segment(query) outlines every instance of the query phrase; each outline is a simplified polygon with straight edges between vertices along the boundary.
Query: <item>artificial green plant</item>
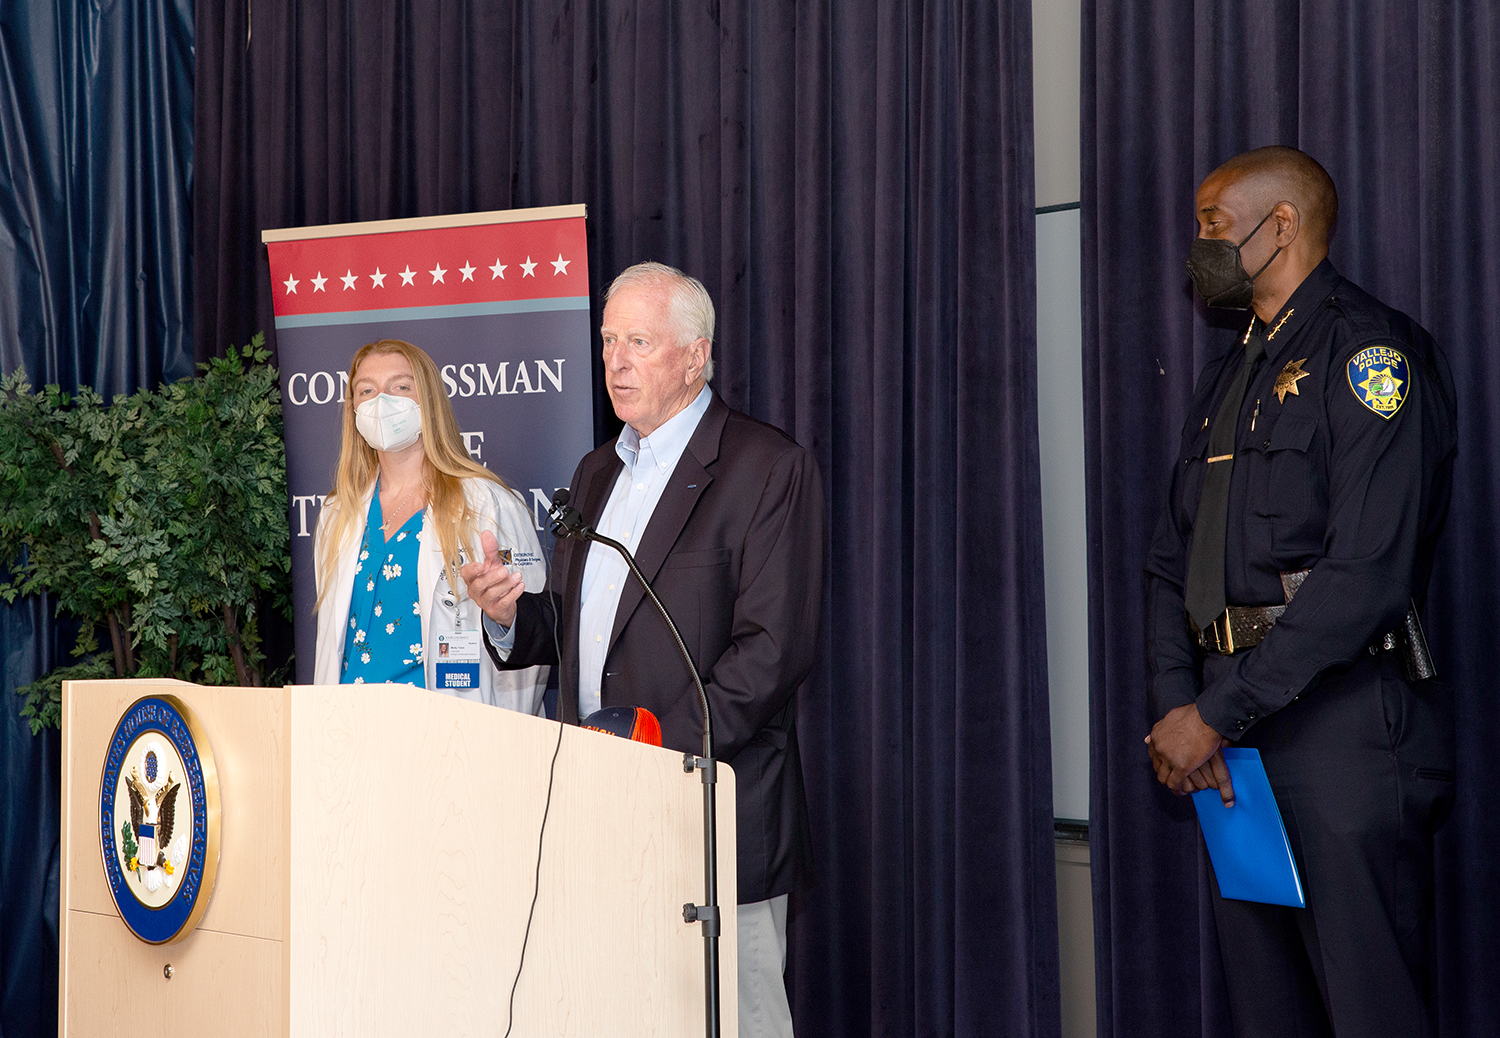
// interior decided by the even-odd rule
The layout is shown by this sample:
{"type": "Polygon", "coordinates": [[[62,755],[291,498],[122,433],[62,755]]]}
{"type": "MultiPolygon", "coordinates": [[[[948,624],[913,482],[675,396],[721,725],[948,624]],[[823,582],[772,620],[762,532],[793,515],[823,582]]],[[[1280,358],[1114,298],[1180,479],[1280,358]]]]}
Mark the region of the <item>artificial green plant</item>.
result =
{"type": "Polygon", "coordinates": [[[51,385],[34,392],[21,370],[0,380],[0,566],[10,570],[0,592],[8,603],[23,595],[48,594],[57,611],[82,621],[72,663],[19,690],[33,731],[58,724],[61,680],[94,677],[176,677],[212,684],[260,685],[264,680],[259,620],[267,607],[290,619],[290,566],[284,447],[278,378],[259,334],[251,344],[201,366],[198,376],[106,402],[89,387],[70,395],[51,385]]]}

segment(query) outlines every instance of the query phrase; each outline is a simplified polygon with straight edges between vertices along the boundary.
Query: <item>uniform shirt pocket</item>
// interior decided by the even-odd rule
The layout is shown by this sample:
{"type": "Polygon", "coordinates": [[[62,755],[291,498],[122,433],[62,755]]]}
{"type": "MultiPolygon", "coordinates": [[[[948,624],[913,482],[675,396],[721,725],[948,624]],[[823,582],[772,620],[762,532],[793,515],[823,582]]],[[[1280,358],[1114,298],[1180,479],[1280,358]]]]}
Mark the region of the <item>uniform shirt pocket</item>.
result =
{"type": "Polygon", "coordinates": [[[1237,461],[1245,464],[1248,470],[1246,489],[1247,522],[1291,524],[1302,523],[1308,516],[1313,475],[1309,451],[1317,425],[1316,419],[1296,416],[1282,416],[1261,437],[1252,439],[1237,461]]]}

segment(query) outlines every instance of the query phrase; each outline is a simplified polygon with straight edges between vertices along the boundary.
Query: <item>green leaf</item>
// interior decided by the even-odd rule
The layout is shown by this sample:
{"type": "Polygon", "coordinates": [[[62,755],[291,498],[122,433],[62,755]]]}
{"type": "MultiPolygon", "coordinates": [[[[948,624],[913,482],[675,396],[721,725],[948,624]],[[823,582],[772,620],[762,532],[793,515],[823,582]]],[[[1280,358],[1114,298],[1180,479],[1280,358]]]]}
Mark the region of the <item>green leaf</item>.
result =
{"type": "MultiPolygon", "coordinates": [[[[0,379],[0,579],[0,599],[49,592],[62,612],[82,620],[76,655],[87,655],[92,677],[113,674],[114,652],[96,650],[111,614],[129,624],[121,633],[134,657],[132,673],[238,683],[234,649],[256,674],[265,664],[255,618],[263,607],[290,618],[290,538],[279,379],[259,336],[201,367],[199,376],[107,401],[87,386],[71,396],[52,384],[36,391],[20,369],[0,379]],[[234,645],[223,615],[227,607],[240,634],[234,645]]],[[[35,728],[56,725],[52,673],[31,687],[22,710],[35,728]]]]}

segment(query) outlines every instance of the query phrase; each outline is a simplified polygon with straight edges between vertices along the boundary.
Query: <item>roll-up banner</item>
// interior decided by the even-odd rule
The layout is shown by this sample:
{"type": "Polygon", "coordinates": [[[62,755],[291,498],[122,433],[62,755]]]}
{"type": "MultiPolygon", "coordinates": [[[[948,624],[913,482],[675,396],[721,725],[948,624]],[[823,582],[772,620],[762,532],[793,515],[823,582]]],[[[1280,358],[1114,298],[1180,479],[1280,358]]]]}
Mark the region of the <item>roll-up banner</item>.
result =
{"type": "Polygon", "coordinates": [[[583,205],[265,231],[273,293],[286,440],[292,545],[297,681],[312,682],[315,644],[313,538],[320,505],[334,483],[349,363],[358,347],[381,338],[400,338],[424,348],[438,364],[469,453],[523,495],[541,531],[552,492],[567,485],[578,460],[593,446],[590,305],[583,205]]]}

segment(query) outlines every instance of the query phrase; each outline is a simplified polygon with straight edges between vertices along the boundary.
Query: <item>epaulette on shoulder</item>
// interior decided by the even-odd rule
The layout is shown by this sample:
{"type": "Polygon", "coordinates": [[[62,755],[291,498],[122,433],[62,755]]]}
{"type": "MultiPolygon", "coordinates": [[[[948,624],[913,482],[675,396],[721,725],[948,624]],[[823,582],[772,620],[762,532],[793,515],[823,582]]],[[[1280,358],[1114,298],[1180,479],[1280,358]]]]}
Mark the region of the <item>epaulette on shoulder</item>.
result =
{"type": "Polygon", "coordinates": [[[1355,349],[1371,343],[1400,343],[1409,347],[1424,344],[1427,335],[1416,322],[1402,312],[1385,304],[1350,282],[1345,281],[1327,299],[1325,304],[1338,312],[1353,333],[1352,344],[1355,349]]]}

